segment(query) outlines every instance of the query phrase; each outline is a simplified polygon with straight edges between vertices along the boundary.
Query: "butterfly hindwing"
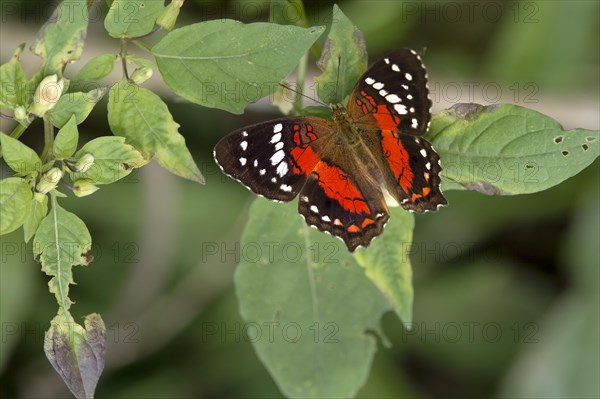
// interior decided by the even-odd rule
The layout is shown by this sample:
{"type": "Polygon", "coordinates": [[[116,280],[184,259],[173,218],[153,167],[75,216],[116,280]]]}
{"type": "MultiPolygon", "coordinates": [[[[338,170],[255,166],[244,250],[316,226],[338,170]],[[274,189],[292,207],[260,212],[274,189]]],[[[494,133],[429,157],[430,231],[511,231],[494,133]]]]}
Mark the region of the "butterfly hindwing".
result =
{"type": "Polygon", "coordinates": [[[439,162],[439,157],[428,142],[420,137],[403,134],[397,131],[387,130],[382,130],[380,134],[383,156],[381,168],[384,172],[385,185],[389,192],[404,209],[417,212],[434,211],[441,205],[448,204],[440,189],[440,176],[441,168],[439,162]]]}
{"type": "Polygon", "coordinates": [[[235,131],[224,137],[215,147],[214,156],[224,173],[239,181],[255,193],[272,200],[283,201],[289,201],[296,197],[312,170],[319,160],[317,153],[313,148],[320,136],[326,136],[331,134],[332,128],[326,120],[308,117],[282,118],[267,122],[253,125],[235,131]]]}
{"type": "Polygon", "coordinates": [[[353,91],[348,104],[348,112],[357,124],[370,125],[376,124],[382,129],[397,129],[404,133],[412,135],[423,135],[427,130],[430,120],[430,114],[431,102],[428,97],[427,78],[426,71],[418,55],[412,49],[399,49],[388,54],[372,65],[359,80],[353,91]]]}
{"type": "Polygon", "coordinates": [[[389,218],[389,213],[380,188],[369,184],[369,180],[352,177],[338,166],[329,163],[321,160],[315,167],[300,194],[299,201],[299,213],[303,215],[307,223],[342,239],[352,253],[358,245],[368,246],[371,240],[382,232],[385,224],[389,218]]]}

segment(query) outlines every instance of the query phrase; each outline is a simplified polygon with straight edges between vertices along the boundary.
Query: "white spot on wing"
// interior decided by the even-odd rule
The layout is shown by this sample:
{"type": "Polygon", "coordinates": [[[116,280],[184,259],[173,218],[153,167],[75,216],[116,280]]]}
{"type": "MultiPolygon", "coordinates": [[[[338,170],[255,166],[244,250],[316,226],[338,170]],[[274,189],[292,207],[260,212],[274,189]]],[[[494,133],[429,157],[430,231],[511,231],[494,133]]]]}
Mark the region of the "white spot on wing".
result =
{"type": "Polygon", "coordinates": [[[393,71],[398,72],[400,71],[399,67],[395,64],[393,64],[391,68],[392,68],[393,71]]]}
{"type": "Polygon", "coordinates": [[[330,220],[329,216],[326,215],[321,218],[321,219],[326,222],[331,222],[331,218],[330,220]]]}
{"type": "Polygon", "coordinates": [[[240,146],[244,152],[247,149],[248,143],[247,141],[242,141],[240,144],[240,146]]]}
{"type": "Polygon", "coordinates": [[[389,58],[384,58],[384,62],[387,64],[389,64],[390,60],[389,62],[389,58]]]}
{"type": "Polygon", "coordinates": [[[427,151],[425,149],[421,149],[420,152],[420,154],[424,157],[428,156],[427,155],[427,151]]]}
{"type": "Polygon", "coordinates": [[[426,165],[425,164],[427,170],[430,170],[431,169],[431,165],[430,162],[427,162],[426,165]]]}
{"type": "Polygon", "coordinates": [[[310,210],[314,213],[319,213],[318,209],[315,205],[311,205],[310,208],[310,210]]]}
{"type": "Polygon", "coordinates": [[[290,192],[292,191],[292,187],[288,185],[283,184],[281,185],[280,186],[281,190],[285,191],[286,192],[290,192]]]}
{"type": "Polygon", "coordinates": [[[376,82],[378,83],[373,84],[373,88],[377,90],[379,90],[383,88],[384,86],[384,84],[380,82],[376,82]]]}
{"type": "Polygon", "coordinates": [[[408,94],[407,97],[408,100],[412,100],[413,98],[414,97],[410,94],[408,94]]]}
{"type": "Polygon", "coordinates": [[[405,76],[406,80],[411,81],[413,80],[411,79],[413,79],[411,74],[410,73],[406,73],[405,76]]]}
{"type": "Polygon", "coordinates": [[[278,166],[276,170],[278,175],[281,177],[282,177],[287,174],[288,170],[288,166],[285,162],[281,162],[278,166]]]}
{"type": "Polygon", "coordinates": [[[253,163],[253,166],[256,167],[258,166],[258,161],[256,158],[253,163]]]}
{"type": "Polygon", "coordinates": [[[265,175],[266,171],[265,169],[261,169],[259,172],[260,175],[265,175]]]}
{"type": "Polygon", "coordinates": [[[365,81],[368,85],[372,85],[375,81],[375,80],[369,77],[367,77],[366,79],[365,77],[365,81]]]}
{"type": "Polygon", "coordinates": [[[280,141],[281,139],[282,134],[281,133],[277,133],[272,136],[270,143],[276,143],[280,141]]]}
{"type": "Polygon", "coordinates": [[[389,94],[388,93],[388,92],[382,89],[382,90],[379,91],[379,94],[384,97],[389,94]]]}
{"type": "Polygon", "coordinates": [[[277,181],[277,180],[274,176],[272,179],[271,177],[271,182],[276,183],[277,181]]]}
{"type": "Polygon", "coordinates": [[[273,130],[275,134],[276,133],[281,132],[283,127],[282,123],[279,123],[275,125],[273,130]]]}
{"type": "Polygon", "coordinates": [[[245,166],[247,162],[247,159],[242,157],[242,158],[239,159],[240,164],[243,166],[245,166]]]}
{"type": "Polygon", "coordinates": [[[415,129],[418,127],[418,122],[416,118],[412,118],[411,121],[411,126],[414,130],[415,129]]]}
{"type": "Polygon", "coordinates": [[[409,86],[404,84],[402,85],[401,85],[403,89],[408,90],[409,88],[409,86]]]}
{"type": "Polygon", "coordinates": [[[403,115],[407,114],[407,111],[406,106],[405,106],[402,104],[396,104],[395,103],[394,108],[399,114],[403,115]]]}
{"type": "Polygon", "coordinates": [[[275,144],[275,150],[279,150],[283,149],[284,144],[281,141],[275,144]]]}
{"type": "Polygon", "coordinates": [[[285,155],[284,151],[283,150],[279,150],[273,154],[270,159],[272,164],[272,165],[276,165],[280,163],[283,159],[285,155]]]}
{"type": "Polygon", "coordinates": [[[242,137],[247,137],[248,135],[247,131],[243,131],[242,133],[242,137]]]}
{"type": "Polygon", "coordinates": [[[391,95],[386,96],[386,100],[391,103],[397,103],[401,101],[401,100],[398,96],[394,94],[389,94],[391,95]]]}
{"type": "Polygon", "coordinates": [[[300,197],[300,200],[303,202],[308,202],[308,200],[309,200],[307,196],[304,196],[300,197]]]}

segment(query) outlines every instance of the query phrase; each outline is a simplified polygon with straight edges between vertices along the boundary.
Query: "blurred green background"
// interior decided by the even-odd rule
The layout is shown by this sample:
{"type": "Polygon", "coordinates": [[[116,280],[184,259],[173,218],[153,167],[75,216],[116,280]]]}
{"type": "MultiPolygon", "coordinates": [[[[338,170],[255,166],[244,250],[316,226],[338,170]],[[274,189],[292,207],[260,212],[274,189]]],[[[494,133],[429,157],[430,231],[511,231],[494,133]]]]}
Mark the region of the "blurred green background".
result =
{"type": "MultiPolygon", "coordinates": [[[[473,192],[447,191],[450,206],[436,214],[418,215],[412,252],[415,296],[414,329],[408,333],[393,313],[383,318],[383,329],[393,346],[377,351],[368,383],[358,395],[363,398],[543,397],[599,397],[600,319],[599,291],[600,167],[598,160],[585,171],[555,188],[536,194],[511,197],[489,197],[473,192]]],[[[60,205],[82,217],[92,234],[94,263],[74,269],[73,314],[76,318],[95,311],[103,315],[108,331],[107,363],[96,392],[96,398],[212,398],[281,397],[278,389],[243,335],[232,279],[236,264],[235,251],[253,196],[239,184],[222,176],[212,159],[212,149],[217,140],[233,129],[279,115],[266,101],[252,105],[244,115],[237,116],[183,102],[167,91],[157,72],[145,85],[165,98],[197,163],[207,178],[206,187],[178,179],[152,164],[84,199],[65,198],[60,205]],[[215,243],[220,249],[218,256],[202,252],[204,243],[215,243]]],[[[400,47],[425,48],[435,113],[458,102],[510,102],[536,109],[560,121],[567,130],[576,127],[598,130],[600,98],[599,1],[471,1],[463,2],[371,1],[338,1],[342,10],[365,34],[371,62],[384,52],[400,47]]],[[[1,287],[0,398],[69,398],[68,390],[43,355],[43,334],[56,311],[56,304],[46,285],[48,280],[33,259],[30,244],[22,244],[22,230],[1,238],[1,287]]],[[[45,1],[1,1],[1,60],[6,63],[18,43],[32,43],[38,28],[51,13],[45,1]]],[[[231,18],[249,22],[268,20],[268,1],[187,1],[177,26],[217,18],[231,18]]],[[[82,61],[67,68],[67,78],[96,54],[119,51],[119,42],[108,38],[101,24],[107,8],[102,2],[102,14],[92,18],[82,61]]],[[[80,128],[81,142],[109,133],[104,100],[80,128]]],[[[334,2],[310,1],[304,4],[312,24],[326,24],[334,2]]],[[[24,143],[41,150],[42,127],[38,120],[23,136],[24,143]]],[[[21,59],[30,75],[40,62],[28,52],[21,59]]],[[[1,130],[9,132],[13,126],[2,120],[1,130]]],[[[108,84],[119,78],[118,73],[105,80],[108,84]]],[[[309,74],[317,72],[312,59],[309,74]]]]}

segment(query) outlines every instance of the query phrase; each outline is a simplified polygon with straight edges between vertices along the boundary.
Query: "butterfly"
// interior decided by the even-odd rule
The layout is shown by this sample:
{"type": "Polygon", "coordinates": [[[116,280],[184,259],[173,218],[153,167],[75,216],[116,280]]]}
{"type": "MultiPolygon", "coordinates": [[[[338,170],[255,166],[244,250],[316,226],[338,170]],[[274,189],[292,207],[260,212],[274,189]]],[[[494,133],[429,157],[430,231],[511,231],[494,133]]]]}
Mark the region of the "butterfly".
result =
{"type": "Polygon", "coordinates": [[[447,202],[440,189],[440,159],[429,142],[422,138],[429,126],[431,117],[426,70],[416,52],[410,49],[398,49],[388,54],[373,64],[359,79],[349,97],[347,108],[332,104],[332,120],[310,116],[297,116],[285,117],[241,128],[222,138],[214,148],[214,158],[224,173],[237,180],[255,193],[276,201],[290,201],[299,195],[298,210],[308,224],[342,239],[351,253],[359,246],[367,247],[373,238],[381,234],[390,215],[384,196],[384,189],[406,210],[417,212],[434,211],[447,202]]]}

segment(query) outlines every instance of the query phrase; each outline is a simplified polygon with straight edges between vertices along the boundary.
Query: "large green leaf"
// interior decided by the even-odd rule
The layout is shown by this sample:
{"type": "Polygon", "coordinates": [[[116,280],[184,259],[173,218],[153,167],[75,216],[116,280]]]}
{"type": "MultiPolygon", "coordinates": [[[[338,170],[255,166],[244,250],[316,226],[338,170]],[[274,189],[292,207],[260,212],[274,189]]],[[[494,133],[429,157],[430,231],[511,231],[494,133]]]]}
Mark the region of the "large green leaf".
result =
{"type": "Polygon", "coordinates": [[[26,180],[16,177],[9,178],[0,180],[0,235],[9,233],[17,229],[23,224],[31,209],[32,193],[26,180]]]}
{"type": "Polygon", "coordinates": [[[62,128],[69,120],[73,116],[75,116],[77,125],[78,124],[82,123],[89,115],[93,108],[102,98],[105,94],[107,90],[106,88],[97,88],[87,92],[81,92],[67,93],[62,95],[59,100],[53,108],[47,112],[46,116],[48,116],[52,124],[58,128],[62,128]]]}
{"type": "Polygon", "coordinates": [[[20,173],[25,174],[33,173],[39,171],[41,168],[41,160],[35,151],[18,140],[11,137],[1,132],[0,133],[0,143],[3,157],[8,166],[13,170],[20,173]]]}
{"type": "Polygon", "coordinates": [[[131,145],[127,144],[124,137],[108,136],[103,136],[92,140],[87,143],[75,154],[74,158],[80,158],[86,154],[91,154],[94,158],[93,164],[88,170],[83,173],[72,173],[73,180],[86,179],[95,184],[106,184],[114,182],[123,178],[130,174],[134,169],[143,166],[146,162],[141,153],[131,145]]]}
{"type": "Polygon", "coordinates": [[[109,124],[114,135],[125,137],[128,143],[132,145],[147,158],[153,157],[166,169],[177,175],[204,184],[204,179],[185,144],[185,140],[178,131],[179,125],[175,122],[166,105],[157,95],[148,90],[123,80],[113,86],[109,94],[108,113],[109,124]]]}
{"type": "Polygon", "coordinates": [[[134,0],[114,0],[105,19],[104,24],[105,28],[112,37],[119,38],[131,38],[141,36],[151,32],[155,24],[157,18],[164,8],[164,1],[134,0]]]}
{"type": "Polygon", "coordinates": [[[245,24],[231,20],[215,20],[191,25],[172,31],[153,47],[152,52],[156,58],[159,69],[167,85],[177,94],[195,103],[236,113],[241,113],[247,104],[273,93],[282,79],[290,73],[307,50],[323,32],[323,27],[304,28],[266,23],[245,24]]]}
{"type": "Polygon", "coordinates": [[[28,83],[23,70],[19,59],[25,45],[21,44],[15,51],[9,61],[0,66],[0,108],[9,108],[13,109],[19,106],[24,106],[28,105],[30,98],[30,94],[27,89],[28,83]]]}
{"type": "Polygon", "coordinates": [[[285,396],[303,398],[338,397],[352,397],[366,381],[377,344],[376,336],[380,333],[379,320],[384,312],[391,310],[390,304],[365,275],[364,271],[341,242],[327,235],[308,228],[297,212],[295,203],[275,204],[259,198],[252,205],[247,226],[241,241],[241,262],[235,274],[235,284],[242,316],[247,323],[249,334],[257,332],[250,337],[259,357],[271,374],[285,396]]]}
{"type": "Polygon", "coordinates": [[[61,75],[64,67],[67,63],[78,60],[82,53],[87,31],[88,21],[89,21],[87,0],[69,0],[60,3],[51,16],[38,32],[36,39],[32,47],[32,51],[44,59],[43,74],[45,76],[55,74],[61,75]]]}
{"type": "Polygon", "coordinates": [[[531,193],[547,189],[558,184],[581,171],[595,160],[600,153],[600,135],[598,131],[579,129],[564,131],[558,122],[538,112],[515,105],[505,104],[484,107],[476,104],[458,104],[436,115],[433,119],[427,136],[441,157],[442,178],[467,188],[491,195],[506,195],[531,193]]]}
{"type": "Polygon", "coordinates": [[[365,41],[363,34],[344,14],[337,5],[334,4],[331,28],[320,59],[318,65],[322,72],[316,79],[319,99],[327,103],[338,103],[349,94],[360,77],[366,71],[368,59],[365,41]]]}
{"type": "Polygon", "coordinates": [[[43,272],[52,277],[48,283],[51,293],[54,293],[60,307],[67,313],[72,302],[69,298],[69,285],[73,283],[72,272],[72,267],[78,265],[87,265],[91,260],[89,253],[91,246],[91,236],[83,221],[74,214],[65,210],[56,203],[56,199],[52,197],[52,207],[49,213],[42,221],[36,233],[33,244],[34,253],[41,263],[43,272]]]}
{"type": "Polygon", "coordinates": [[[390,219],[382,235],[374,239],[368,248],[359,247],[356,252],[355,258],[358,263],[365,268],[367,275],[379,289],[393,306],[396,313],[404,323],[412,323],[413,294],[412,277],[412,270],[409,257],[414,225],[414,217],[412,213],[407,212],[400,207],[390,208],[390,219]]]}

